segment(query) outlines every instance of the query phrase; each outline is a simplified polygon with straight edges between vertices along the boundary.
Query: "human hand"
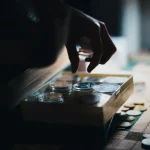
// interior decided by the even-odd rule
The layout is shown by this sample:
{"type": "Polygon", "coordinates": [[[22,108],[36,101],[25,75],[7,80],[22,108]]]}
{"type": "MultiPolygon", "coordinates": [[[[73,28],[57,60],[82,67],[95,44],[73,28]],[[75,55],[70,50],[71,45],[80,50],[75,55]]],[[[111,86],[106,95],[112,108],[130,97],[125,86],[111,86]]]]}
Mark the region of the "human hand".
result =
{"type": "Polygon", "coordinates": [[[108,32],[106,27],[104,23],[97,20],[75,9],[71,8],[71,13],[69,29],[68,40],[66,45],[70,61],[71,61],[72,68],[72,72],[74,73],[77,71],[79,63],[79,58],[78,53],[76,49],[76,45],[78,44],[81,45],[81,49],[82,48],[82,44],[80,39],[84,37],[86,37],[91,40],[90,41],[91,48],[93,52],[93,54],[92,58],[86,58],[85,61],[89,61],[90,63],[87,69],[88,72],[90,72],[99,64],[105,64],[116,51],[116,48],[111,39],[108,32]]]}

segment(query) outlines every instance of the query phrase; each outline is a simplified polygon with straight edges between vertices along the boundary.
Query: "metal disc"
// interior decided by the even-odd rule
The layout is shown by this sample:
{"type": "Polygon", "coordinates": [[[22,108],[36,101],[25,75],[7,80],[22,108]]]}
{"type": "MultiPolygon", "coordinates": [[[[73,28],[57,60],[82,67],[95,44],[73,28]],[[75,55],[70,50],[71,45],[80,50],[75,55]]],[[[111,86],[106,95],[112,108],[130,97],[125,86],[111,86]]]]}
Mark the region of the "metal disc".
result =
{"type": "Polygon", "coordinates": [[[81,82],[74,84],[74,86],[73,87],[78,90],[87,90],[94,89],[92,87],[96,84],[93,83],[85,82],[81,82]]]}
{"type": "Polygon", "coordinates": [[[125,83],[128,79],[127,77],[122,77],[114,76],[110,76],[105,78],[104,77],[103,82],[117,84],[121,84],[125,83]]]}
{"type": "Polygon", "coordinates": [[[38,96],[38,100],[41,102],[53,102],[51,103],[63,102],[62,94],[61,93],[53,92],[48,92],[50,93],[45,93],[41,94],[38,96]]]}
{"type": "Polygon", "coordinates": [[[147,149],[150,149],[150,139],[148,137],[147,139],[143,139],[142,142],[142,146],[147,149]]]}
{"type": "Polygon", "coordinates": [[[143,138],[150,138],[150,134],[143,134],[143,138]]]}
{"type": "Polygon", "coordinates": [[[120,85],[114,84],[105,83],[103,84],[96,85],[92,88],[97,92],[104,93],[113,93],[119,90],[120,89],[120,85]]]}
{"type": "Polygon", "coordinates": [[[83,82],[100,82],[101,78],[91,77],[84,77],[83,82]]]}
{"type": "Polygon", "coordinates": [[[78,100],[79,100],[80,103],[93,105],[94,104],[99,103],[101,96],[98,94],[97,94],[91,93],[93,94],[87,94],[80,96],[78,100]]]}
{"type": "Polygon", "coordinates": [[[128,116],[126,117],[121,120],[127,121],[131,121],[135,120],[135,117],[133,116],[128,116]]]}
{"type": "Polygon", "coordinates": [[[132,116],[136,116],[141,115],[141,112],[137,110],[130,110],[126,112],[126,114],[132,116]]]}
{"type": "Polygon", "coordinates": [[[55,81],[55,82],[51,84],[51,87],[55,89],[68,89],[72,88],[72,84],[71,84],[66,81],[59,80],[55,81]]]}
{"type": "Polygon", "coordinates": [[[127,128],[131,126],[132,124],[129,122],[122,122],[123,123],[119,124],[119,127],[127,128]]]}

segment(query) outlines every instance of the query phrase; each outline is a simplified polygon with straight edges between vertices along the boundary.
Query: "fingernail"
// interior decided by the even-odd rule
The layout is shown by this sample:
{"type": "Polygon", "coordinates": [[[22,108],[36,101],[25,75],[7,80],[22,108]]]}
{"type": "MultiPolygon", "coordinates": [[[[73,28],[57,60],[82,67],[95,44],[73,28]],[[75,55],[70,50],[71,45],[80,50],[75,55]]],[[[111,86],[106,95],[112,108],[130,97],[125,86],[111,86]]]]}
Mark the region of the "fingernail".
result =
{"type": "Polygon", "coordinates": [[[73,75],[75,73],[77,72],[72,70],[73,75]]]}
{"type": "Polygon", "coordinates": [[[76,73],[77,69],[77,67],[72,67],[72,73],[76,73]]]}
{"type": "Polygon", "coordinates": [[[72,71],[72,73],[75,73],[76,72],[73,68],[72,71]]]}
{"type": "Polygon", "coordinates": [[[88,72],[90,73],[93,69],[93,68],[90,64],[87,69],[88,72]]]}

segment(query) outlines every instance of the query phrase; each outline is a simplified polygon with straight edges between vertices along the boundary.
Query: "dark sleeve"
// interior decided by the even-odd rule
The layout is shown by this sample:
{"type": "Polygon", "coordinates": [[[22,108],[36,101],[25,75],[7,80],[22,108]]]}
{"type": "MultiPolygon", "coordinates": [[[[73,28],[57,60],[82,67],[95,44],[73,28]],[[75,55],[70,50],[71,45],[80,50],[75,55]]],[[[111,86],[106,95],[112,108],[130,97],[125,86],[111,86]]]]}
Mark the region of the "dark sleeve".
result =
{"type": "Polygon", "coordinates": [[[62,48],[66,43],[68,31],[68,10],[66,9],[64,4],[57,0],[55,1],[44,0],[42,1],[32,0],[32,4],[24,5],[23,7],[24,11],[19,15],[20,19],[18,25],[18,32],[20,36],[23,41],[20,41],[23,45],[22,49],[25,51],[25,55],[27,55],[30,63],[29,66],[32,67],[41,67],[52,64],[56,59],[58,54],[62,48]],[[37,15],[36,16],[37,20],[35,20],[31,16],[37,15]]]}
{"type": "MultiPolygon", "coordinates": [[[[6,41],[15,41],[15,45],[17,50],[13,50],[13,48],[7,44],[7,51],[9,52],[4,52],[7,58],[3,60],[9,60],[9,57],[13,61],[18,60],[18,53],[20,54],[20,57],[24,57],[26,59],[23,65],[30,67],[41,67],[52,64],[56,59],[58,54],[62,48],[66,44],[68,29],[68,11],[63,3],[60,2],[60,0],[45,0],[39,1],[35,0],[29,1],[31,0],[6,0],[6,2],[0,2],[0,8],[0,22],[1,20],[0,29],[0,43],[4,40],[8,43],[10,43],[6,41]],[[14,54],[13,51],[18,52],[17,55],[14,54]],[[12,54],[13,52],[13,57],[17,58],[12,59],[12,54]]],[[[3,51],[1,53],[3,57],[3,51]]],[[[13,62],[18,63],[19,61],[13,62]]],[[[6,63],[8,62],[3,62],[6,63]]],[[[19,62],[22,63],[24,62],[19,62]]]]}

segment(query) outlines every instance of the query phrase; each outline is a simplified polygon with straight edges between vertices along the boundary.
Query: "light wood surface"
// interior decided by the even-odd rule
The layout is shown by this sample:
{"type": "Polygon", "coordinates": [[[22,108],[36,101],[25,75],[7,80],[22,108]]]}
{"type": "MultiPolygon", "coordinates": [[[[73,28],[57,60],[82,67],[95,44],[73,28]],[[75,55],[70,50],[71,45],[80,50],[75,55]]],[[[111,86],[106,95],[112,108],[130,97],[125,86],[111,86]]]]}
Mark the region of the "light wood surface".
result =
{"type": "MultiPolygon", "coordinates": [[[[139,100],[144,102],[146,107],[147,107],[147,112],[146,110],[135,124],[130,131],[117,131],[116,133],[111,139],[107,145],[104,150],[144,150],[144,148],[142,148],[142,139],[143,139],[142,135],[145,133],[146,133],[150,134],[150,79],[149,81],[150,75],[150,66],[143,63],[139,63],[133,68],[132,73],[134,77],[134,80],[135,84],[140,83],[144,83],[145,85],[145,86],[142,91],[142,92],[139,93],[135,90],[133,95],[125,102],[127,103],[131,103],[135,101],[139,100]],[[131,133],[133,134],[132,138],[129,138],[127,139],[131,133]]],[[[139,60],[139,57],[138,58],[139,60]]],[[[131,71],[130,72],[131,74],[131,71]]]]}

